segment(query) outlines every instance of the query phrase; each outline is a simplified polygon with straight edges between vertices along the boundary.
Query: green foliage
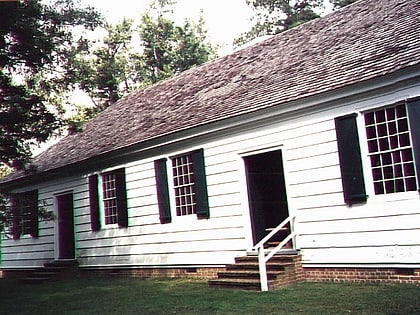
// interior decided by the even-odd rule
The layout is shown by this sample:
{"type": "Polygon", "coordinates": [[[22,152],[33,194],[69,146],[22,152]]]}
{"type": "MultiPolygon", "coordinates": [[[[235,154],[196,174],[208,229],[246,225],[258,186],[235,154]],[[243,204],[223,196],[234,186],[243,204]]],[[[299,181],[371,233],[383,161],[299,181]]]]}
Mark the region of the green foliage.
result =
{"type": "Polygon", "coordinates": [[[330,0],[330,1],[333,5],[335,10],[336,9],[337,9],[348,5],[355,2],[356,1],[358,0],[330,0]]]}
{"type": "Polygon", "coordinates": [[[193,22],[187,19],[182,26],[176,25],[175,22],[164,16],[171,13],[171,6],[175,2],[170,0],[159,0],[152,3],[148,12],[141,16],[140,24],[135,30],[133,21],[126,19],[114,25],[105,25],[106,35],[93,51],[93,54],[79,54],[73,63],[75,79],[78,83],[81,90],[87,93],[94,103],[94,107],[86,107],[76,106],[77,112],[70,120],[73,130],[78,130],[84,122],[114,103],[124,94],[138,87],[145,87],[207,61],[215,56],[215,48],[206,42],[206,33],[203,19],[193,22]],[[133,47],[133,40],[134,36],[139,36],[140,42],[138,47],[133,47]]]}
{"type": "Polygon", "coordinates": [[[207,61],[211,58],[215,56],[215,50],[210,44],[206,43],[206,32],[204,29],[204,20],[202,19],[195,23],[185,19],[183,26],[178,26],[172,21],[160,15],[155,19],[149,13],[142,15],[142,22],[138,30],[141,40],[143,48],[143,52],[138,57],[136,63],[139,75],[138,80],[143,85],[147,85],[152,84],[207,61]]]}
{"type": "Polygon", "coordinates": [[[51,106],[54,102],[54,93],[64,91],[70,83],[63,70],[71,63],[70,57],[74,44],[74,40],[71,30],[78,25],[92,30],[100,21],[99,15],[91,8],[79,9],[73,0],[58,0],[48,6],[39,0],[24,0],[13,2],[0,2],[0,9],[0,163],[20,169],[27,165],[31,156],[30,145],[46,141],[60,125],[57,113],[51,110],[51,106]]]}
{"type": "Polygon", "coordinates": [[[186,19],[183,25],[176,25],[175,22],[164,16],[171,12],[170,6],[176,1],[164,0],[160,0],[151,5],[151,11],[146,13],[141,16],[141,23],[137,30],[141,40],[142,52],[136,56],[135,62],[138,75],[137,78],[139,85],[144,86],[152,84],[203,63],[216,56],[215,48],[206,41],[206,31],[204,27],[204,21],[202,18],[197,22],[186,19]]]}
{"type": "MultiPolygon", "coordinates": [[[[0,199],[0,236],[2,235],[7,238],[12,238],[13,216],[13,212],[10,206],[10,199],[6,196],[2,195],[0,199]]],[[[47,209],[45,200],[40,200],[38,206],[38,218],[40,222],[54,221],[56,217],[53,212],[47,209]]]]}
{"type": "Polygon", "coordinates": [[[85,112],[87,118],[94,116],[97,112],[102,110],[114,103],[125,93],[131,90],[134,83],[133,78],[134,67],[132,66],[130,45],[132,38],[132,27],[133,21],[125,19],[122,22],[115,25],[106,24],[104,27],[107,33],[103,39],[102,43],[93,50],[93,54],[87,55],[75,61],[73,66],[78,70],[74,72],[77,74],[76,80],[79,84],[80,88],[86,92],[91,98],[95,106],[93,109],[86,109],[85,112]]]}
{"type": "Polygon", "coordinates": [[[246,0],[246,3],[251,6],[255,12],[253,19],[255,22],[254,26],[249,31],[242,34],[239,38],[235,39],[234,44],[237,46],[242,45],[258,37],[266,35],[274,35],[311,20],[320,16],[315,11],[323,6],[323,0],[246,0]]]}
{"type": "Polygon", "coordinates": [[[413,285],[383,285],[361,284],[302,283],[267,292],[251,292],[240,290],[209,288],[206,282],[190,280],[123,279],[117,278],[84,278],[48,283],[39,286],[23,285],[8,279],[0,279],[0,301],[4,314],[21,314],[42,315],[62,313],[69,314],[197,314],[205,315],[222,314],[226,315],[241,314],[359,314],[420,314],[420,288],[413,285]]]}

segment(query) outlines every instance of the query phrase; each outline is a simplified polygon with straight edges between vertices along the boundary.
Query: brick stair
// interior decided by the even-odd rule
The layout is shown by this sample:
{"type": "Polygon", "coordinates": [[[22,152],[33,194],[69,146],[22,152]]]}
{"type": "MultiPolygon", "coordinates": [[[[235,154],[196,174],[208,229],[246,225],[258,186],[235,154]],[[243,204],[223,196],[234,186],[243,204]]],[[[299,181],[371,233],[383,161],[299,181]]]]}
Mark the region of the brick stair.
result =
{"type": "MultiPolygon", "coordinates": [[[[258,259],[257,255],[249,255],[235,258],[235,264],[227,265],[224,271],[218,273],[218,278],[209,280],[208,283],[210,287],[223,288],[234,288],[248,290],[260,290],[261,286],[260,281],[258,259]]],[[[303,272],[301,264],[301,257],[299,253],[288,253],[286,254],[275,254],[267,263],[267,275],[269,290],[297,282],[303,280],[303,272]]]]}
{"type": "Polygon", "coordinates": [[[43,283],[47,281],[63,279],[74,277],[77,273],[78,264],[76,260],[58,260],[46,263],[45,263],[43,268],[37,269],[32,271],[25,277],[21,279],[22,282],[28,284],[39,284],[43,283]]]}

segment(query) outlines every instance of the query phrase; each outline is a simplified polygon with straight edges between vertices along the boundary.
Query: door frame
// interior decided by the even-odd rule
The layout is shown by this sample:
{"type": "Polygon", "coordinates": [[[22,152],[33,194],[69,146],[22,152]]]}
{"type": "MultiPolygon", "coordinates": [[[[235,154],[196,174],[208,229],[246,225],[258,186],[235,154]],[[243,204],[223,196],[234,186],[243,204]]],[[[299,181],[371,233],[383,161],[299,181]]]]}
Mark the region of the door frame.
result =
{"type": "Polygon", "coordinates": [[[74,195],[73,190],[69,190],[54,194],[54,201],[56,217],[55,222],[55,237],[54,256],[55,260],[56,260],[76,259],[76,244],[74,214],[74,195]],[[73,218],[72,223],[73,239],[74,249],[74,253],[73,258],[60,258],[60,229],[59,224],[60,216],[60,212],[58,198],[62,197],[67,195],[71,195],[72,199],[72,216],[73,218]]]}
{"type": "MultiPolygon", "coordinates": [[[[241,195],[242,203],[244,210],[244,217],[246,224],[245,228],[246,234],[247,250],[251,251],[254,245],[253,238],[253,229],[251,220],[252,210],[249,203],[249,193],[248,189],[246,163],[244,158],[256,155],[270,152],[275,151],[281,151],[282,157],[283,171],[283,175],[286,193],[286,199],[288,207],[288,216],[293,215],[295,209],[292,203],[290,196],[290,187],[288,177],[287,168],[287,148],[282,144],[273,146],[256,148],[253,150],[245,151],[238,154],[238,163],[240,163],[241,187],[241,195]]],[[[293,231],[294,230],[293,221],[290,221],[290,230],[293,231]]],[[[292,247],[296,249],[296,245],[292,239],[292,247]]]]}

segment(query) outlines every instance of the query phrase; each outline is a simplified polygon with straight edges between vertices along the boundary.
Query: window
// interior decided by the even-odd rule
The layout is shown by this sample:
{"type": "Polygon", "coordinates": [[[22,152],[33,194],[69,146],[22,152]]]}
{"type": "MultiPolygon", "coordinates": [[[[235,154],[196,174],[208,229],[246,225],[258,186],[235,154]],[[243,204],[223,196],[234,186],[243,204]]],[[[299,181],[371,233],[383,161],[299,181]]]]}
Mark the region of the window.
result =
{"type": "Polygon", "coordinates": [[[181,216],[195,214],[196,212],[196,200],[195,189],[194,174],[193,163],[191,154],[187,154],[182,156],[174,157],[172,161],[173,179],[175,195],[175,199],[176,215],[181,216]]]}
{"type": "Polygon", "coordinates": [[[395,106],[381,109],[370,112],[364,114],[365,129],[366,133],[368,148],[368,154],[372,173],[374,190],[376,195],[410,191],[415,191],[417,188],[415,166],[413,154],[413,150],[410,137],[409,118],[407,112],[406,104],[400,104],[395,106]]]}
{"type": "Polygon", "coordinates": [[[128,227],[127,199],[126,185],[125,174],[125,169],[120,169],[102,174],[102,194],[104,214],[104,219],[105,225],[114,224],[118,223],[119,227],[128,227]]]}
{"type": "Polygon", "coordinates": [[[111,224],[117,224],[117,194],[115,173],[107,173],[102,176],[103,197],[104,213],[104,220],[106,225],[111,224]]]}
{"type": "Polygon", "coordinates": [[[125,169],[119,169],[114,171],[103,173],[100,178],[100,184],[99,182],[97,173],[88,177],[89,196],[91,224],[92,231],[99,231],[101,227],[101,221],[106,225],[118,224],[119,227],[128,227],[127,197],[125,175],[125,169]],[[102,202],[103,216],[101,219],[99,203],[102,202]],[[102,194],[99,196],[98,186],[102,188],[102,194]]]}
{"type": "Polygon", "coordinates": [[[196,214],[199,219],[208,219],[210,215],[209,210],[207,188],[204,158],[204,151],[200,149],[182,155],[176,156],[171,158],[172,180],[175,200],[171,203],[170,199],[168,178],[167,173],[167,159],[165,158],[154,161],[157,195],[159,211],[159,217],[162,224],[170,223],[172,220],[171,209],[171,205],[174,206],[174,214],[179,217],[196,214]]]}
{"type": "MultiPolygon", "coordinates": [[[[366,164],[370,166],[373,181],[372,186],[375,194],[380,195],[413,191],[417,190],[420,182],[420,96],[396,104],[367,112],[363,114],[361,123],[367,142],[367,156],[368,160],[366,164]]],[[[368,197],[365,190],[365,182],[359,138],[357,113],[335,118],[337,141],[344,200],[349,205],[356,203],[366,202],[368,197]]]]}
{"type": "Polygon", "coordinates": [[[38,194],[36,189],[32,191],[26,192],[13,195],[11,199],[12,203],[12,211],[13,219],[12,230],[13,238],[16,239],[23,235],[30,235],[33,237],[38,237],[38,194]]]}
{"type": "Polygon", "coordinates": [[[102,194],[104,205],[104,212],[105,224],[116,224],[118,216],[117,215],[117,187],[115,181],[115,173],[109,173],[102,175],[102,186],[103,196],[102,194]]]}

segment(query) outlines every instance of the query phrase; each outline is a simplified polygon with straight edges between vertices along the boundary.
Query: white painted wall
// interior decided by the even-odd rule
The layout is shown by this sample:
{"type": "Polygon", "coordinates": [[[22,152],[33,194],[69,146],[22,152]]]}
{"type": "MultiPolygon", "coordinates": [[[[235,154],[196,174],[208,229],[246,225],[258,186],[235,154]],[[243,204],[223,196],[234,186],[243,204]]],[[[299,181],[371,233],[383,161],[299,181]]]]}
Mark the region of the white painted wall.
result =
{"type": "MultiPolygon", "coordinates": [[[[282,149],[284,161],[286,181],[290,212],[296,215],[297,248],[302,250],[304,265],[391,265],[420,265],[420,207],[419,194],[414,192],[380,196],[373,196],[371,184],[367,179],[366,185],[370,196],[367,203],[350,207],[344,204],[334,122],[335,117],[371,108],[389,105],[399,100],[420,95],[420,84],[414,84],[403,88],[397,87],[391,91],[353,100],[343,98],[331,103],[330,109],[307,111],[306,116],[298,115],[293,119],[278,119],[255,126],[245,126],[238,132],[210,138],[204,143],[191,147],[179,146],[176,152],[162,148],[161,154],[117,167],[126,167],[129,225],[127,229],[105,226],[98,232],[92,232],[90,226],[87,174],[80,178],[72,177],[46,183],[39,188],[40,198],[46,201],[49,209],[54,209],[54,195],[71,189],[74,193],[76,248],[76,256],[81,266],[189,266],[226,264],[233,262],[234,257],[243,254],[252,247],[250,220],[247,199],[244,167],[242,157],[261,150],[282,149]],[[172,216],[173,222],[169,224],[160,224],[157,203],[153,160],[188,151],[204,147],[210,210],[210,220],[198,220],[195,215],[184,217],[172,216]]],[[[3,268],[38,266],[56,257],[54,223],[40,223],[40,237],[36,239],[25,237],[19,241],[3,240],[3,268]]],[[[365,174],[370,171],[368,161],[364,160],[365,174]]]]}

